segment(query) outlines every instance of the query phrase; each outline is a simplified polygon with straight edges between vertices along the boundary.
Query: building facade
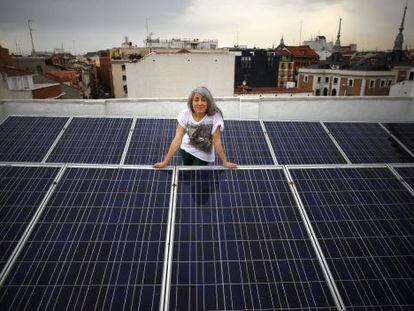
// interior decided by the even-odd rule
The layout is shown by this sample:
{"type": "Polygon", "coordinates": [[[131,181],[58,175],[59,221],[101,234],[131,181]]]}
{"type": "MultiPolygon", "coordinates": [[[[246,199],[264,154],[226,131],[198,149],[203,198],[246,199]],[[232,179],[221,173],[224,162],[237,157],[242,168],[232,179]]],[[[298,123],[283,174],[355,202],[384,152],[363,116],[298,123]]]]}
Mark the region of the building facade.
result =
{"type": "Polygon", "coordinates": [[[218,48],[218,40],[214,39],[200,40],[196,38],[186,39],[188,38],[173,38],[169,40],[162,40],[158,38],[157,39],[147,38],[144,42],[145,46],[149,48],[149,47],[154,48],[162,48],[195,49],[214,49],[218,48]]]}
{"type": "Polygon", "coordinates": [[[273,87],[277,86],[278,76],[278,58],[274,51],[275,50],[263,49],[249,49],[231,48],[230,53],[234,54],[235,58],[234,86],[235,88],[243,85],[253,87],[273,87]]]}
{"type": "Polygon", "coordinates": [[[157,53],[153,52],[134,62],[126,63],[126,85],[128,98],[164,98],[187,97],[191,90],[198,86],[207,86],[214,96],[233,96],[234,88],[234,55],[229,53],[198,53],[194,52],[188,53],[157,53]]]}
{"type": "Polygon", "coordinates": [[[33,74],[10,66],[0,65],[0,99],[48,99],[61,98],[63,94],[59,83],[55,83],[35,84],[33,80],[33,74]]]}
{"type": "Polygon", "coordinates": [[[312,49],[308,46],[285,46],[283,45],[275,51],[279,58],[278,86],[283,87],[287,86],[289,82],[297,82],[298,77],[297,77],[299,69],[314,64],[318,63],[319,59],[319,55],[312,49]]]}
{"type": "Polygon", "coordinates": [[[393,71],[368,71],[346,70],[320,69],[303,68],[299,70],[298,87],[312,91],[314,96],[385,96],[389,95],[390,88],[397,80],[397,72],[393,71]]]}

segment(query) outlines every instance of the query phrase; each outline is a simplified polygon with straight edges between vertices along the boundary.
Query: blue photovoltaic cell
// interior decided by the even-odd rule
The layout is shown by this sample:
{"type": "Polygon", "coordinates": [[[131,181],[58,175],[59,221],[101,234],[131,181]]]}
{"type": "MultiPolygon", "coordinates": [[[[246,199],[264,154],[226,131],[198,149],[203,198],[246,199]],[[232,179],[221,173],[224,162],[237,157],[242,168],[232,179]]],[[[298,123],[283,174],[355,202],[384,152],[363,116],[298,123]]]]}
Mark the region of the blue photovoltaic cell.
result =
{"type": "Polygon", "coordinates": [[[395,169],[406,182],[410,185],[413,190],[414,188],[414,167],[397,167],[395,169]]]}
{"type": "Polygon", "coordinates": [[[123,152],[132,122],[132,119],[126,118],[74,118],[72,120],[47,160],[47,162],[58,163],[80,163],[113,164],[120,163],[123,152]]]}
{"type": "Polygon", "coordinates": [[[327,122],[325,124],[352,163],[399,163],[414,162],[414,160],[378,123],[355,123],[327,122]]]}
{"type": "Polygon", "coordinates": [[[0,166],[0,273],[23,234],[47,192],[58,172],[59,168],[43,167],[27,167],[5,166],[0,166]]]}
{"type": "Polygon", "coordinates": [[[291,169],[290,171],[314,230],[347,310],[414,310],[414,198],[387,168],[333,168],[331,169],[291,169]]]}
{"type": "Polygon", "coordinates": [[[414,123],[387,123],[383,125],[412,152],[414,152],[414,123]]]}
{"type": "Polygon", "coordinates": [[[274,310],[289,309],[302,310],[307,309],[334,310],[335,306],[310,240],[297,208],[288,184],[281,170],[193,170],[179,171],[173,252],[169,310],[274,310]]]}
{"type": "Polygon", "coordinates": [[[29,238],[0,290],[0,310],[159,310],[160,297],[171,182],[172,171],[157,170],[79,168],[69,168],[65,172],[29,238]]]}
{"type": "MultiPolygon", "coordinates": [[[[261,126],[259,121],[247,121],[225,120],[224,123],[224,130],[221,134],[222,139],[222,143],[226,152],[229,161],[242,165],[258,165],[275,164],[273,160],[261,126]]],[[[223,163],[216,153],[216,165],[220,165],[223,163]]]]}
{"type": "MultiPolygon", "coordinates": [[[[139,164],[150,165],[163,160],[175,135],[177,121],[174,119],[137,119],[134,131],[132,135],[131,140],[125,160],[125,164],[133,164],[137,165],[139,164]]],[[[181,165],[182,161],[179,149],[175,156],[170,161],[169,165],[181,165]]]]}
{"type": "Polygon", "coordinates": [[[69,118],[57,117],[8,117],[0,126],[0,161],[7,162],[41,162],[66,123],[69,118]]]}
{"type": "Polygon", "coordinates": [[[340,164],[346,162],[320,123],[316,122],[264,122],[267,131],[277,159],[279,164],[340,164]]]}

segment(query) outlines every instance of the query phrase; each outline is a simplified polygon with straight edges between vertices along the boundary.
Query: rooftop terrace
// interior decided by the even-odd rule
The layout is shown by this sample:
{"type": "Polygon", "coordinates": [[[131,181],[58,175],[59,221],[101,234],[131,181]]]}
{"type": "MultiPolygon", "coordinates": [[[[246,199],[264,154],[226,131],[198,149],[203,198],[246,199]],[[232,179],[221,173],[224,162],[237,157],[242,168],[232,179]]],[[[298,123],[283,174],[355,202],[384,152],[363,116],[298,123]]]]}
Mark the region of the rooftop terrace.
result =
{"type": "Polygon", "coordinates": [[[410,310],[414,308],[414,98],[368,98],[294,97],[252,99],[224,98],[216,100],[226,116],[223,143],[230,159],[240,164],[236,170],[223,169],[219,162],[207,167],[183,167],[178,155],[167,169],[155,170],[150,165],[163,157],[174,134],[176,114],[187,106],[184,99],[157,99],[85,101],[4,101],[0,103],[0,310],[254,310],[410,310]]]}

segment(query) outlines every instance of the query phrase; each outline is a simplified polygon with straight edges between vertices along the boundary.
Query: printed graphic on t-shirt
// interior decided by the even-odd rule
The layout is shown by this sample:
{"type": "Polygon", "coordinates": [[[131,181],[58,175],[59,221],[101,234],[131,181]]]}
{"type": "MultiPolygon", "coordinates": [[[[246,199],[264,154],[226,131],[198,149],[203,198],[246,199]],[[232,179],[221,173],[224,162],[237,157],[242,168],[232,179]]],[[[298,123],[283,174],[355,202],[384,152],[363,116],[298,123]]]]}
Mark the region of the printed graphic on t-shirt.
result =
{"type": "Polygon", "coordinates": [[[198,125],[196,124],[189,124],[187,127],[187,132],[190,139],[190,143],[196,148],[207,153],[211,151],[212,148],[211,135],[213,125],[212,123],[206,124],[203,123],[198,125]]]}

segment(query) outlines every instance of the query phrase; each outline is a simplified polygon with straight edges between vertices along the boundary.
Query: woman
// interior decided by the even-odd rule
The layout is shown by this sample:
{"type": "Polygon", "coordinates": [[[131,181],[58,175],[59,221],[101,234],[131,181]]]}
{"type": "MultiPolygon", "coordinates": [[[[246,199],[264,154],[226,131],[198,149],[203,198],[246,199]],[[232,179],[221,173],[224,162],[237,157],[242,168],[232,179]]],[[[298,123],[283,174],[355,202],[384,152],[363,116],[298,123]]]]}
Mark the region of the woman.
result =
{"type": "Polygon", "coordinates": [[[224,128],[222,113],[215,103],[210,91],[205,87],[198,87],[190,93],[187,104],[189,108],[180,112],[177,118],[178,123],[175,136],[163,161],[154,164],[154,168],[162,168],[167,166],[170,160],[180,147],[184,165],[206,165],[210,162],[214,162],[215,158],[215,149],[226,168],[237,168],[236,164],[227,161],[226,155],[221,142],[220,133],[224,128]]]}

